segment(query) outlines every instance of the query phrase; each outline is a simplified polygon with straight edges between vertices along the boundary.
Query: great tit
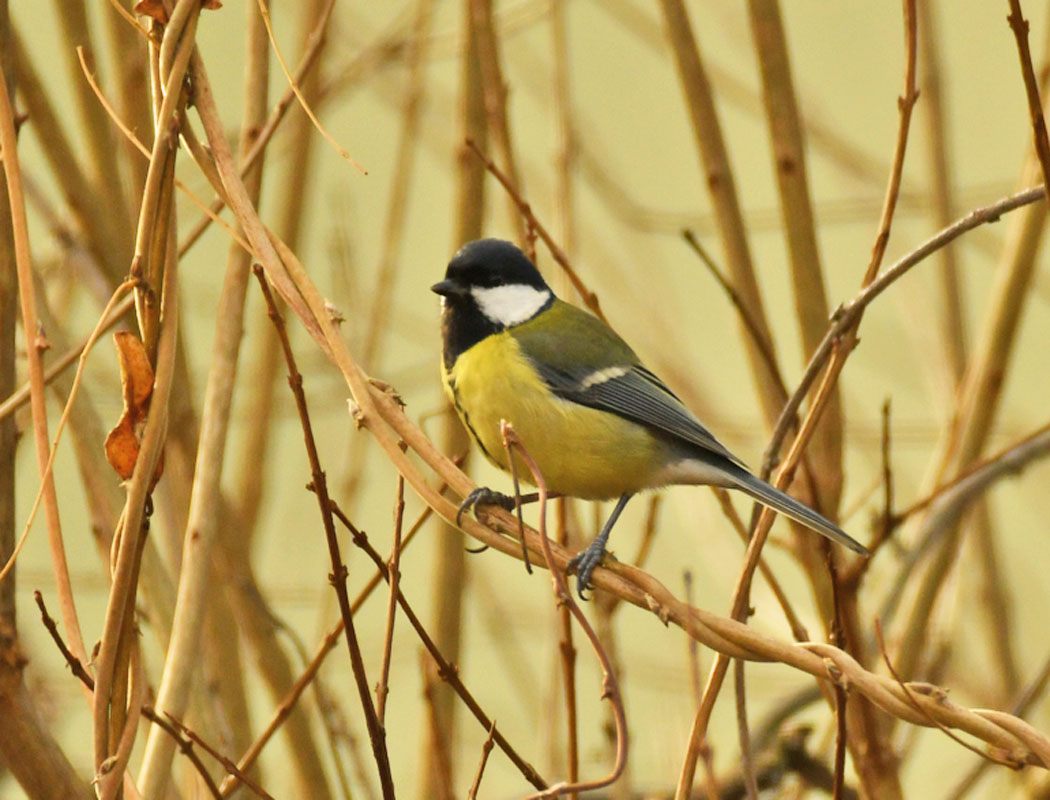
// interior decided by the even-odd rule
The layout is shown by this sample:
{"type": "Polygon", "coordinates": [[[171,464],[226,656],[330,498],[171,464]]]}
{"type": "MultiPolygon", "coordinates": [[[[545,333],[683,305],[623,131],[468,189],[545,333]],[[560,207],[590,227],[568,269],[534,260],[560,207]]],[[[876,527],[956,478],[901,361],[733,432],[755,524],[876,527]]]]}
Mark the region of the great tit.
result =
{"type": "MultiPolygon", "coordinates": [[[[700,422],[609,326],[590,314],[558,299],[528,257],[510,242],[484,238],[464,245],[449,262],[444,279],[430,288],[441,297],[443,385],[462,422],[489,461],[507,471],[509,467],[500,432],[501,419],[510,422],[536,462],[549,490],[562,495],[595,500],[619,499],[597,538],[572,561],[581,598],[604,554],[610,532],[630,498],[638,492],[674,484],[711,485],[740,490],[756,500],[857,553],[867,556],[868,550],[820,514],[751,474],[700,422]]],[[[512,509],[513,499],[483,487],[465,498],[460,512],[480,503],[495,503],[512,509]]],[[[530,472],[519,462],[516,473],[526,479],[530,472]]]]}

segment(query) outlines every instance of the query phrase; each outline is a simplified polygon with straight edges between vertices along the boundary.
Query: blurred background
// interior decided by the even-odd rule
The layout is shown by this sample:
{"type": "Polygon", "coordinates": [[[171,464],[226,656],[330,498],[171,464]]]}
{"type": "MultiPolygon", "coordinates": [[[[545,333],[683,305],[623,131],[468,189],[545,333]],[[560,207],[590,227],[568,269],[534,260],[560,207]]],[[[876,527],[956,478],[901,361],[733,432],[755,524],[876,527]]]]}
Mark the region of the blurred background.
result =
{"type": "MultiPolygon", "coordinates": [[[[742,460],[759,468],[771,430],[734,306],[681,235],[690,228],[724,271],[729,269],[661,4],[631,0],[511,0],[490,3],[519,189],[601,304],[610,322],[742,460]]],[[[438,305],[427,287],[440,278],[471,213],[485,235],[516,239],[522,227],[503,190],[490,175],[466,202],[461,191],[482,162],[464,147],[464,55],[472,4],[414,0],[401,3],[336,3],[321,56],[302,85],[323,125],[368,173],[361,174],[309,124],[295,102],[265,154],[259,212],[288,241],[343,322],[345,341],[369,374],[395,386],[413,419],[453,456],[465,449],[440,391],[438,305]]],[[[960,412],[956,387],[992,316],[997,281],[1015,257],[1035,261],[1015,311],[1016,335],[998,364],[1002,389],[980,451],[991,454],[1047,422],[1050,277],[1038,249],[1046,214],[1037,206],[1023,257],[1012,246],[1024,210],[976,230],[913,270],[869,309],[839,385],[844,446],[839,520],[856,538],[871,540],[883,508],[883,407],[887,400],[895,508],[905,509],[937,485],[948,429],[960,412]],[[946,323],[945,274],[954,278],[958,327],[946,323]]],[[[248,286],[245,328],[221,484],[227,500],[208,611],[217,621],[201,651],[203,701],[220,708],[215,736],[233,757],[266,725],[278,701],[266,662],[276,651],[293,677],[339,618],[299,423],[255,281],[248,286]],[[222,704],[226,674],[242,681],[243,715],[222,704]],[[226,640],[225,661],[209,651],[216,639],[226,640]]],[[[90,138],[91,95],[72,47],[91,45],[96,79],[118,108],[126,108],[128,26],[109,3],[10,3],[10,24],[22,50],[15,73],[32,246],[50,362],[88,334],[128,260],[98,250],[84,223],[96,212],[125,219],[114,234],[129,255],[144,159],[129,152],[116,128],[104,128],[119,174],[107,179],[90,138]],[[56,167],[54,139],[60,129],[90,187],[88,211],[70,204],[69,171],[56,167]],[[56,117],[49,123],[26,92],[45,95],[56,117]]],[[[871,256],[897,132],[905,57],[900,4],[793,1],[779,5],[805,142],[805,165],[828,311],[856,294],[871,256]]],[[[1033,136],[1006,3],[919,1],[918,98],[886,265],[954,219],[1041,179],[1028,168],[1033,136]]],[[[985,535],[961,537],[937,587],[908,678],[932,680],[961,705],[1012,709],[1028,688],[1036,691],[1023,716],[1039,729],[1050,728],[1039,680],[1047,661],[1049,466],[1038,462],[994,488],[960,530],[981,526],[985,535]]],[[[477,543],[431,519],[401,557],[402,588],[481,704],[523,756],[551,781],[567,770],[556,613],[547,575],[493,551],[456,556],[477,543]]],[[[686,4],[714,97],[769,328],[789,392],[806,364],[749,5],[701,0],[686,4]]],[[[630,769],[609,797],[671,796],[698,700],[687,636],[630,606],[603,613],[598,599],[586,607],[616,655],[631,735],[630,769]]],[[[394,634],[386,728],[398,797],[467,796],[487,731],[449,698],[411,630],[399,616],[394,634]]],[[[345,649],[340,642],[319,672],[323,695],[304,694],[301,738],[274,737],[255,777],[276,797],[378,797],[374,768],[345,649]],[[309,783],[295,748],[313,748],[324,786],[309,783]]],[[[728,615],[744,549],[710,490],[676,488],[629,508],[611,543],[620,560],[633,561],[650,514],[657,520],[645,568],[676,593],[711,611],[728,615]]],[[[348,414],[348,391],[340,376],[289,313],[289,325],[332,494],[385,557],[391,543],[397,472],[348,414]]],[[[90,705],[38,619],[34,589],[57,611],[44,522],[38,518],[17,565],[17,620],[27,687],[51,733],[85,782],[93,771],[90,705]]],[[[67,436],[54,468],[75,595],[88,649],[100,638],[108,593],[108,556],[97,546],[98,491],[124,502],[117,476],[88,470],[67,436]]],[[[835,741],[834,716],[810,677],[778,663],[747,670],[748,711],[763,759],[805,727],[807,756],[828,766],[835,741]]],[[[230,237],[214,224],[180,260],[181,340],[188,381],[175,389],[186,409],[201,412],[230,237]]],[[[230,1],[201,14],[196,38],[230,136],[243,130],[247,33],[255,3],[230,1]]],[[[900,599],[885,626],[897,659],[921,567],[909,572],[917,535],[910,519],[875,558],[858,595],[857,627],[871,638],[875,619],[900,599]]],[[[936,730],[900,725],[890,732],[905,797],[949,797],[980,760],[936,730]]],[[[580,774],[606,773],[614,753],[594,657],[583,645],[577,657],[580,774]]],[[[811,637],[823,640],[827,625],[790,529],[778,521],[766,557],[811,637]]],[[[173,582],[187,515],[171,485],[191,465],[169,447],[150,535],[173,582]]],[[[107,335],[89,358],[81,400],[105,432],[121,413],[120,375],[107,335]]],[[[27,519],[39,483],[28,406],[17,411],[15,532],[27,519]]],[[[324,3],[272,2],[276,41],[293,68],[324,3]]],[[[716,775],[730,787],[740,762],[731,686],[716,705],[709,740],[716,775]]],[[[969,797],[1046,796],[1045,777],[994,766],[964,791],[969,797]]],[[[370,677],[379,672],[387,590],[381,586],[358,614],[358,632],[370,677]]],[[[521,797],[531,788],[498,749],[488,763],[479,797],[521,797]]],[[[792,635],[765,581],[755,582],[751,625],[788,641],[792,635]]],[[[1024,5],[1037,75],[1046,76],[1050,27],[1046,3],[1024,5]]],[[[141,597],[141,643],[148,677],[155,687],[165,659],[153,611],[141,597]]],[[[580,503],[570,510],[572,541],[587,541],[609,509],[580,503]]],[[[822,790],[789,769],[769,796],[819,796],[822,790]]],[[[510,491],[510,481],[471,453],[465,469],[479,484],[510,491]]],[[[375,569],[346,539],[352,598],[375,569]]],[[[209,202],[211,187],[182,150],[176,175],[209,202]]],[[[579,301],[541,242],[538,264],[566,299],[579,301]]],[[[172,774],[183,798],[207,796],[178,756],[172,774]]],[[[181,194],[175,202],[180,243],[202,214],[181,194]]],[[[490,123],[478,141],[505,168],[499,130],[490,123]]],[[[271,59],[268,110],[289,84],[271,59]]],[[[0,798],[28,797],[0,765],[0,798]]],[[[404,520],[415,520],[424,506],[409,490],[404,520]]],[[[49,394],[52,432],[65,398],[49,394]]],[[[16,385],[26,381],[21,334],[16,385]]],[[[130,766],[135,774],[146,736],[140,734],[130,766]]],[[[701,679],[715,656],[699,648],[701,679]]],[[[745,521],[751,506],[734,498],[745,521]]]]}

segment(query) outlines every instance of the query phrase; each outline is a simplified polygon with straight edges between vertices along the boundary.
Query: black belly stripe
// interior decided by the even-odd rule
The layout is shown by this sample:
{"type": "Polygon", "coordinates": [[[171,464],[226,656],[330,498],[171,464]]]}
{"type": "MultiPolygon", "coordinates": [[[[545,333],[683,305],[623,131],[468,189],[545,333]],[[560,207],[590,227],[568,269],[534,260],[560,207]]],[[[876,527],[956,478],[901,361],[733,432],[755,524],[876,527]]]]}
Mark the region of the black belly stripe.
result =
{"type": "Polygon", "coordinates": [[[449,387],[453,396],[453,404],[466,428],[484,455],[494,464],[499,462],[489,453],[480,437],[470,422],[469,414],[463,407],[460,402],[455,380],[449,374],[448,381],[449,387]]]}

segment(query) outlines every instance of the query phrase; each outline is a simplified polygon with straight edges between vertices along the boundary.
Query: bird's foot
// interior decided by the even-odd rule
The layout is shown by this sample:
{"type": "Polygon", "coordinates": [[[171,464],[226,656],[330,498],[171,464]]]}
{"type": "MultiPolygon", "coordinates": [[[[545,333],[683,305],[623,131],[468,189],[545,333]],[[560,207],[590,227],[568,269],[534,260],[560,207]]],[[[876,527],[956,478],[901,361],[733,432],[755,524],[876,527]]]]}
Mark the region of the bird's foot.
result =
{"type": "Polygon", "coordinates": [[[494,505],[511,512],[515,507],[515,501],[514,497],[498,492],[486,487],[477,487],[467,495],[459,506],[456,517],[456,525],[460,525],[463,514],[473,509],[476,515],[478,507],[484,505],[494,505]]]}
{"type": "Polygon", "coordinates": [[[577,573],[577,592],[581,600],[588,600],[585,592],[591,588],[590,579],[594,571],[601,563],[606,554],[605,541],[599,537],[592,541],[588,547],[570,560],[568,564],[568,571],[577,573]]]}

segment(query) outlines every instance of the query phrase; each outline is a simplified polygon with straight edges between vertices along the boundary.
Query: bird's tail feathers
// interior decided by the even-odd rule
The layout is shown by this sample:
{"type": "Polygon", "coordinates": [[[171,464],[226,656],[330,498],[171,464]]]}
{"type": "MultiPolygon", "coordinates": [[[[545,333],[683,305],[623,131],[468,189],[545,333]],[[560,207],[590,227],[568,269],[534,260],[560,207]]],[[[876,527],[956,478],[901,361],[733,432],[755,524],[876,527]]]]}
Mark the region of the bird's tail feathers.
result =
{"type": "Polygon", "coordinates": [[[846,547],[854,552],[864,556],[870,555],[868,549],[851,537],[836,525],[815,511],[788,495],[742,469],[727,470],[733,482],[733,487],[742,491],[761,503],[833,541],[846,547]]]}

